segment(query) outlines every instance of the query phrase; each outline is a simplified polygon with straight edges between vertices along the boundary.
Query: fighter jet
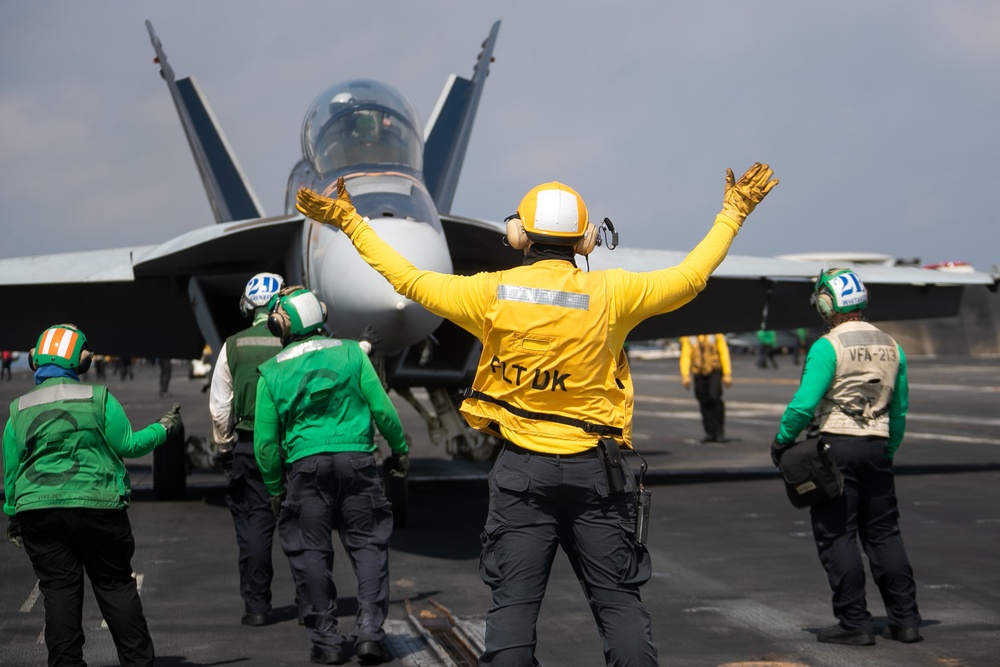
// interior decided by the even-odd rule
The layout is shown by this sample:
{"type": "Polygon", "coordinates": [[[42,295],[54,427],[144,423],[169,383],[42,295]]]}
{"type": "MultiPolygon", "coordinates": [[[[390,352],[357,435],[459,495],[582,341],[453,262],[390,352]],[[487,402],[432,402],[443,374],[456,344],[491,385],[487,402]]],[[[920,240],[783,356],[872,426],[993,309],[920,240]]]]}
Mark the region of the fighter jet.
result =
{"type": "MultiPolygon", "coordinates": [[[[370,219],[376,232],[419,268],[464,274],[519,265],[521,254],[503,245],[504,224],[455,216],[451,209],[476,113],[493,58],[500,22],[494,23],[478,55],[470,78],[450,76],[426,125],[422,130],[416,111],[402,94],[386,84],[366,79],[349,80],[322,91],[307,109],[302,129],[302,157],[289,173],[283,215],[267,218],[195,78],[177,79],[151,23],[146,23],[160,71],[176,107],[216,221],[158,245],[0,260],[0,295],[19,304],[17,318],[8,318],[0,329],[0,348],[19,348],[53,322],[75,322],[107,353],[139,357],[198,358],[206,343],[217,351],[226,337],[244,326],[235,303],[248,278],[259,271],[274,271],[315,291],[328,306],[327,328],[337,337],[356,338],[370,325],[384,337],[375,361],[388,386],[414,405],[427,422],[432,440],[456,458],[488,459],[496,443],[468,427],[455,409],[454,390],[470,383],[481,346],[472,336],[395,293],[384,279],[362,261],[344,233],[305,218],[294,209],[295,194],[301,186],[329,195],[342,175],[358,210],[370,219]],[[411,387],[426,387],[433,409],[429,410],[413,397],[411,387]],[[127,320],[99,306],[108,303],[128,305],[127,320]]],[[[638,340],[705,332],[792,328],[816,323],[807,298],[823,263],[730,255],[709,281],[706,291],[680,311],[648,320],[631,333],[638,340]]],[[[912,268],[864,267],[863,280],[879,293],[869,317],[879,320],[952,315],[957,311],[963,285],[991,284],[992,277],[979,273],[946,273],[912,268]]],[[[589,257],[590,269],[620,267],[641,272],[679,264],[685,253],[618,247],[614,239],[589,257]]],[[[627,239],[627,222],[619,228],[627,239]]]]}

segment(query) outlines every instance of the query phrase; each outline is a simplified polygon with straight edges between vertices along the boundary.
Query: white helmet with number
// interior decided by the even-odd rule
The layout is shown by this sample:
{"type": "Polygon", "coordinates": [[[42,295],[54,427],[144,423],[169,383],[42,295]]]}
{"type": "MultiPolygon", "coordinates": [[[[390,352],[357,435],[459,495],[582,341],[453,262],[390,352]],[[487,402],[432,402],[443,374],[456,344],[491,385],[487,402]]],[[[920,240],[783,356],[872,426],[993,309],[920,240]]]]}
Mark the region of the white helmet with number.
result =
{"type": "Polygon", "coordinates": [[[284,285],[283,277],[274,273],[263,272],[255,275],[247,283],[240,301],[240,309],[244,316],[249,316],[258,308],[265,308],[284,285]]]}

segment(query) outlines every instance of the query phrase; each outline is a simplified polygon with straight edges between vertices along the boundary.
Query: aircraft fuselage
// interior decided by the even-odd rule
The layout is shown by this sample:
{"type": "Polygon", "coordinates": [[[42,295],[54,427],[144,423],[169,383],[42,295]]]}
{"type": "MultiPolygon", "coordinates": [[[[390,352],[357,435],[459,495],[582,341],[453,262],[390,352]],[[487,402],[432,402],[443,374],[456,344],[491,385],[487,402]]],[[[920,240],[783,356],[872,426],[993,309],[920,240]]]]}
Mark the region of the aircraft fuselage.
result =
{"type": "MultiPolygon", "coordinates": [[[[357,211],[368,219],[379,236],[419,268],[450,274],[453,267],[437,210],[422,178],[423,144],[415,111],[401,94],[385,84],[366,80],[354,80],[333,86],[317,97],[306,114],[302,132],[303,157],[291,173],[286,192],[286,213],[294,213],[295,193],[304,186],[327,196],[335,196],[336,180],[343,176],[357,211]]],[[[361,259],[348,238],[336,229],[309,221],[305,236],[303,279],[329,307],[328,327],[336,336],[356,338],[371,324],[383,337],[381,351],[390,354],[426,338],[441,323],[439,318],[394,292],[390,285],[361,259]]]]}

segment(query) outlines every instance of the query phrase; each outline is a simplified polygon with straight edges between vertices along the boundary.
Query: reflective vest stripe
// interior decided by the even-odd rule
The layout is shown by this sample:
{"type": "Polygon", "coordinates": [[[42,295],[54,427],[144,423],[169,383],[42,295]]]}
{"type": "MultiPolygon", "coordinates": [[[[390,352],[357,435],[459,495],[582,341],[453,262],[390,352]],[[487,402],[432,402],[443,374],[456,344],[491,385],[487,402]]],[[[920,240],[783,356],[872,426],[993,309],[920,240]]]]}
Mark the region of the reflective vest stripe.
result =
{"type": "Polygon", "coordinates": [[[851,331],[842,333],[837,336],[844,347],[865,346],[871,345],[896,346],[896,342],[887,334],[881,331],[851,331]]]}
{"type": "Polygon", "coordinates": [[[341,340],[337,339],[322,339],[308,341],[296,346],[284,350],[275,357],[278,363],[289,361],[305,354],[328,348],[341,346],[343,344],[341,340]]]}
{"type": "Polygon", "coordinates": [[[89,385],[65,384],[60,384],[43,388],[18,398],[18,409],[21,410],[36,406],[63,400],[85,400],[93,398],[93,387],[89,385]]]}
{"type": "Polygon", "coordinates": [[[253,346],[266,347],[282,347],[281,342],[279,338],[273,336],[261,337],[255,337],[249,336],[235,339],[237,347],[253,346]]]}
{"type": "Polygon", "coordinates": [[[520,286],[500,284],[497,290],[497,296],[498,300],[516,301],[526,303],[530,303],[582,310],[589,310],[589,294],[584,294],[537,288],[531,288],[520,286]]]}

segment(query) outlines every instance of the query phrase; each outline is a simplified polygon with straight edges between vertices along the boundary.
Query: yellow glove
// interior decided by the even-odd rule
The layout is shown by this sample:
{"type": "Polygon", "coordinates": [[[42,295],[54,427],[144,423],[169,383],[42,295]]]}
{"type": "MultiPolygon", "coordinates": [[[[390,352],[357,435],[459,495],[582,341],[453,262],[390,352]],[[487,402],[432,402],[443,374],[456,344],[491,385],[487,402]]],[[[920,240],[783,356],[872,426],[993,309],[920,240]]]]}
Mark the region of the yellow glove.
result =
{"type": "Polygon", "coordinates": [[[298,191],[296,208],[303,214],[312,219],[335,227],[350,235],[364,219],[358,214],[352,202],[345,186],[343,177],[339,177],[337,184],[338,198],[332,199],[318,194],[304,187],[298,191]]]}
{"type": "Polygon", "coordinates": [[[741,226],[745,219],[763,199],[778,183],[777,179],[771,179],[773,172],[767,164],[757,162],[736,182],[732,170],[727,168],[723,207],[721,214],[741,226]]]}

